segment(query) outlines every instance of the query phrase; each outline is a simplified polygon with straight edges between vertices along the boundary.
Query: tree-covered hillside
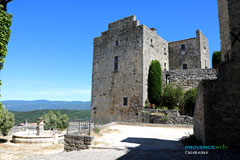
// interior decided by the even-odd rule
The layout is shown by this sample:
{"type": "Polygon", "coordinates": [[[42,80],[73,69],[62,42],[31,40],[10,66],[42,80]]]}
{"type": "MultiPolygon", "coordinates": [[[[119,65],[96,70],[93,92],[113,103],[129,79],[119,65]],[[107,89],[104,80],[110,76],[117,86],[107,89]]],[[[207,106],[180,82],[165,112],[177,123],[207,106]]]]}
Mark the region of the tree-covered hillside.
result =
{"type": "MultiPolygon", "coordinates": [[[[15,124],[23,123],[26,118],[29,123],[37,122],[37,119],[45,113],[47,114],[50,111],[48,110],[34,110],[36,111],[21,112],[11,111],[15,116],[15,124]]],[[[59,110],[61,114],[67,114],[70,120],[73,120],[83,118],[89,118],[90,116],[90,110],[59,110]]]]}

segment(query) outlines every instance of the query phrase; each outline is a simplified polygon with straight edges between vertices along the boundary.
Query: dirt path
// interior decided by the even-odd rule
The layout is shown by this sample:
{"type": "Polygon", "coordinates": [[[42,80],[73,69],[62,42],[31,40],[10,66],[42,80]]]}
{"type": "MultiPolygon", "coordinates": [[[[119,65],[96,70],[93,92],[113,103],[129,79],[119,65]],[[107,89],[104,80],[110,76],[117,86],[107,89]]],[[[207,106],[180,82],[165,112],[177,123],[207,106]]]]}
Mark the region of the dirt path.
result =
{"type": "Polygon", "coordinates": [[[182,147],[182,146],[178,141],[180,138],[186,135],[191,134],[193,133],[193,129],[189,127],[190,128],[170,127],[147,127],[139,126],[119,125],[114,125],[107,129],[108,130],[103,130],[103,132],[97,135],[95,133],[94,143],[95,147],[102,147],[123,148],[121,149],[132,147],[150,147],[150,143],[152,145],[152,149],[154,149],[154,146],[159,148],[159,147],[163,149],[171,147],[172,148],[177,149],[182,147]],[[173,142],[166,145],[165,145],[164,141],[167,142],[173,142]],[[173,146],[168,146],[171,145],[173,146]]]}
{"type": "Polygon", "coordinates": [[[37,155],[41,155],[58,153],[63,151],[63,144],[49,145],[39,145],[33,144],[35,145],[25,144],[15,144],[10,142],[11,138],[12,137],[0,137],[0,139],[4,140],[8,140],[6,142],[2,143],[0,143],[0,160],[15,160],[27,157],[29,157],[37,155]]]}
{"type": "MultiPolygon", "coordinates": [[[[133,156],[138,159],[144,153],[149,154],[153,154],[150,156],[157,156],[159,155],[154,153],[164,152],[162,155],[168,156],[170,150],[174,150],[176,156],[183,153],[181,151],[183,147],[178,141],[182,136],[189,134],[193,132],[192,128],[165,127],[148,127],[142,126],[120,125],[113,125],[106,129],[101,130],[99,134],[94,134],[94,145],[93,149],[81,151],[69,152],[63,152],[63,144],[43,146],[44,145],[34,145],[18,144],[10,143],[11,137],[7,137],[8,142],[4,143],[0,143],[0,160],[16,160],[20,159],[27,160],[76,160],[80,159],[91,160],[105,160],[124,159],[128,159],[133,156]]],[[[152,157],[153,159],[158,158],[156,157],[152,157]]]]}

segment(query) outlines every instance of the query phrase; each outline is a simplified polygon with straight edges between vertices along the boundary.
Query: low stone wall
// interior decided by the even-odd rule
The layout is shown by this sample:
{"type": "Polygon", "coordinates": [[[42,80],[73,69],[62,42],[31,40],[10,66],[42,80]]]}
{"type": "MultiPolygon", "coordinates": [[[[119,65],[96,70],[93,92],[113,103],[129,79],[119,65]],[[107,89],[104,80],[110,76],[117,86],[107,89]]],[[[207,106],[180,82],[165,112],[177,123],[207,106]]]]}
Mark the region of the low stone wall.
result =
{"type": "Polygon", "coordinates": [[[196,87],[198,86],[201,80],[210,80],[217,79],[217,73],[215,69],[188,69],[184,70],[171,70],[163,72],[163,80],[164,84],[169,84],[178,85],[182,86],[185,90],[196,87]]]}
{"type": "Polygon", "coordinates": [[[144,110],[142,114],[142,122],[145,123],[163,124],[181,124],[192,125],[193,123],[193,118],[189,116],[184,115],[180,115],[178,110],[160,110],[162,109],[157,110],[153,110],[149,109],[150,110],[144,110]]]}
{"type": "Polygon", "coordinates": [[[76,133],[72,133],[70,134],[66,134],[64,137],[64,151],[68,151],[67,152],[71,151],[75,151],[87,149],[90,149],[93,141],[93,137],[91,136],[83,135],[79,135],[76,133]]]}

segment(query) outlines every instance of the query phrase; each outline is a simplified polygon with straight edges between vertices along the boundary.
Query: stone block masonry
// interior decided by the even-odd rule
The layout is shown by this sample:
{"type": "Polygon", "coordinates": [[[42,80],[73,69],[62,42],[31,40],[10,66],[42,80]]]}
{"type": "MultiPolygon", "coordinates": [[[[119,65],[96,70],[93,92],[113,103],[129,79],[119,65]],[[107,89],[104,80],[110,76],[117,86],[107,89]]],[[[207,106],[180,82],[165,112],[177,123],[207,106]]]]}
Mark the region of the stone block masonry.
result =
{"type": "Polygon", "coordinates": [[[183,68],[188,69],[197,69],[210,68],[209,59],[209,51],[208,40],[199,29],[196,32],[196,37],[178,41],[170,42],[168,43],[169,49],[169,66],[170,70],[183,69],[183,68]]]}
{"type": "Polygon", "coordinates": [[[219,19],[221,40],[222,62],[218,67],[218,78],[215,80],[205,80],[200,83],[198,90],[198,95],[196,104],[195,108],[194,119],[194,133],[198,138],[202,140],[204,144],[209,145],[221,145],[223,144],[227,146],[231,149],[239,149],[240,143],[240,83],[240,11],[240,0],[218,0],[219,19]]]}
{"type": "Polygon", "coordinates": [[[89,136],[73,134],[66,134],[64,137],[64,151],[75,151],[87,149],[90,149],[93,141],[93,137],[89,136]]]}
{"type": "MultiPolygon", "coordinates": [[[[206,37],[202,34],[200,30],[196,30],[196,38],[180,41],[172,42],[168,42],[158,35],[155,28],[149,28],[144,25],[141,25],[134,15],[133,15],[108,24],[108,30],[101,33],[101,36],[94,38],[93,64],[92,81],[91,107],[96,109],[96,118],[101,119],[101,118],[115,116],[117,121],[141,121],[141,117],[142,109],[148,96],[148,78],[149,66],[153,60],[157,60],[160,62],[162,70],[166,71],[170,70],[173,63],[177,62],[178,66],[172,67],[180,71],[183,69],[200,69],[209,68],[208,41],[206,37]],[[183,56],[181,50],[185,51],[183,56]]],[[[180,80],[184,80],[184,78],[179,78],[179,84],[180,80]]],[[[184,81],[184,86],[188,83],[184,81]]],[[[191,87],[192,85],[187,85],[191,87]]]]}
{"type": "Polygon", "coordinates": [[[171,70],[163,72],[163,80],[164,84],[171,84],[176,86],[178,85],[183,87],[185,89],[183,90],[188,90],[188,89],[197,87],[201,81],[202,80],[212,80],[217,79],[217,71],[214,69],[188,69],[184,70],[171,70]]]}
{"type": "Polygon", "coordinates": [[[150,109],[144,109],[142,115],[142,122],[145,123],[163,124],[170,124],[174,125],[178,124],[187,125],[192,125],[193,123],[193,118],[189,116],[184,115],[180,115],[179,111],[177,110],[168,110],[156,109],[158,110],[150,109]]]}

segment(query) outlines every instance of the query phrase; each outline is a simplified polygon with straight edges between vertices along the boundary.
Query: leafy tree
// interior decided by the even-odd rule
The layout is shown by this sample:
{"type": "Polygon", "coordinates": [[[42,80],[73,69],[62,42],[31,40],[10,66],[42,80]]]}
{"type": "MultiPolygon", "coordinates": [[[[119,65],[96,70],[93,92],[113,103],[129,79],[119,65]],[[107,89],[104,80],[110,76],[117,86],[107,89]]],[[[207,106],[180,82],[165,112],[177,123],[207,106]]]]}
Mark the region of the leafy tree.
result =
{"type": "MultiPolygon", "coordinates": [[[[10,28],[12,20],[12,15],[9,14],[5,12],[6,10],[6,5],[11,1],[6,1],[0,0],[0,71],[3,67],[4,59],[6,57],[7,49],[6,45],[7,46],[10,36],[11,32],[10,28]]],[[[1,133],[5,136],[7,135],[9,131],[14,125],[14,115],[6,109],[4,107],[0,102],[0,133],[1,133]]],[[[1,80],[0,82],[0,87],[1,85],[1,80]]]]}
{"type": "Polygon", "coordinates": [[[157,60],[153,60],[151,64],[149,69],[148,80],[148,98],[150,103],[158,106],[160,104],[162,88],[162,79],[161,68],[160,64],[157,60]]]}
{"type": "Polygon", "coordinates": [[[163,95],[161,99],[162,101],[162,106],[165,106],[169,108],[167,109],[174,109],[174,107],[178,107],[181,102],[182,102],[183,94],[183,88],[180,86],[175,87],[172,85],[166,85],[164,89],[163,95]]]}
{"type": "Polygon", "coordinates": [[[0,71],[3,67],[4,61],[5,56],[6,58],[7,48],[7,44],[8,44],[11,32],[10,28],[12,21],[12,15],[7,13],[1,8],[3,8],[0,4],[0,32],[1,30],[0,35],[0,71]]]}
{"type": "Polygon", "coordinates": [[[191,89],[186,92],[185,92],[183,100],[184,112],[184,114],[188,115],[193,116],[194,111],[195,107],[195,105],[197,94],[197,88],[192,88],[194,89],[191,89]]]}
{"type": "Polygon", "coordinates": [[[0,5],[4,6],[3,7],[3,10],[6,11],[7,11],[7,4],[11,2],[12,1],[14,0],[0,0],[0,5]]]}
{"type": "Polygon", "coordinates": [[[221,51],[217,51],[213,52],[212,60],[212,64],[213,68],[216,68],[219,63],[220,65],[221,61],[221,51]]]}
{"type": "Polygon", "coordinates": [[[54,129],[63,130],[67,128],[67,123],[69,119],[67,115],[66,114],[62,114],[58,111],[49,111],[48,114],[45,114],[41,117],[45,120],[45,124],[44,128],[47,129],[54,129]]]}
{"type": "Polygon", "coordinates": [[[0,133],[4,136],[6,136],[11,128],[14,126],[14,115],[6,109],[5,108],[0,102],[0,133]]]}

